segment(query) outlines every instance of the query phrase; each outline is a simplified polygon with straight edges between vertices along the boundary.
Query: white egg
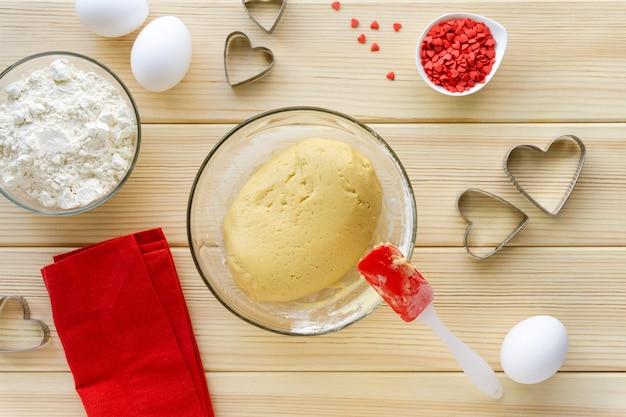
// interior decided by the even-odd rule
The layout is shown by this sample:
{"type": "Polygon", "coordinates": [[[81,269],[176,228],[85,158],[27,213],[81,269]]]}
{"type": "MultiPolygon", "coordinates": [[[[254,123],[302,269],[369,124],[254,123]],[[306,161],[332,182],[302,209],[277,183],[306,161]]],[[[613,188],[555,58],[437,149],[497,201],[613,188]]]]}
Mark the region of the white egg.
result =
{"type": "Polygon", "coordinates": [[[119,37],[130,33],[139,28],[145,21],[148,15],[149,9],[148,0],[76,0],[75,5],[76,14],[81,23],[93,32],[102,36],[111,37],[119,37]]]}
{"type": "Polygon", "coordinates": [[[149,23],[138,35],[133,45],[131,53],[131,68],[135,78],[140,85],[149,90],[158,92],[167,90],[178,84],[185,76],[191,63],[192,53],[192,43],[190,34],[186,26],[179,18],[172,16],[165,16],[156,19],[149,23]]]}
{"type": "Polygon", "coordinates": [[[521,384],[535,384],[546,380],[555,374],[560,369],[564,362],[568,351],[568,334],[564,325],[557,318],[550,316],[542,315],[529,318],[519,323],[510,330],[502,343],[500,355],[501,366],[508,377],[521,384]]]}

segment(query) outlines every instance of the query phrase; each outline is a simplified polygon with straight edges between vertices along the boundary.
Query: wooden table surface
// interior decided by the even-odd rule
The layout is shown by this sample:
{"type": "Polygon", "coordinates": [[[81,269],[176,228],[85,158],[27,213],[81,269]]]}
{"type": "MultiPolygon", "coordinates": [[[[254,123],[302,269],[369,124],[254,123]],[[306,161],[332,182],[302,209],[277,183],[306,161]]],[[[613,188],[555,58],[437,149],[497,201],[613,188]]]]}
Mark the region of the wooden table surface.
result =
{"type": "Polygon", "coordinates": [[[176,15],[187,24],[193,39],[193,62],[183,82],[165,93],[143,90],[132,76],[128,57],[138,31],[117,39],[100,38],[82,26],[75,15],[73,1],[0,0],[0,68],[4,68],[25,55],[48,50],[69,50],[95,57],[119,74],[137,100],[143,124],[142,148],[135,171],[121,191],[103,205],[85,214],[59,218],[32,214],[0,197],[0,294],[21,294],[29,301],[33,316],[51,324],[51,340],[41,349],[24,353],[0,354],[0,416],[85,416],[52,321],[49,299],[39,271],[57,253],[148,228],[162,227],[171,245],[196,334],[216,412],[218,417],[269,416],[484,416],[622,416],[626,414],[626,23],[626,1],[590,0],[566,1],[485,0],[473,1],[344,0],[340,12],[332,9],[330,0],[290,0],[276,32],[267,35],[248,18],[239,0],[191,1],[151,0],[148,22],[161,15],[176,15]],[[450,329],[494,366],[506,390],[501,401],[490,400],[472,386],[438,338],[422,324],[404,324],[386,305],[356,324],[331,335],[304,338],[277,335],[246,324],[226,310],[209,292],[193,265],[186,237],[186,208],[190,186],[202,161],[215,143],[236,124],[260,112],[280,107],[302,105],[326,107],[351,115],[378,131],[397,152],[411,179],[418,208],[418,234],[413,260],[435,288],[437,312],[450,329]],[[425,25],[440,14],[457,11],[473,12],[497,20],[509,30],[508,51],[496,76],[480,93],[453,99],[434,92],[419,78],[414,57],[416,42],[425,25]],[[517,191],[502,169],[505,152],[519,144],[545,146],[562,133],[579,135],[587,147],[587,158],[578,183],[561,213],[553,217],[542,213],[517,191]],[[505,334],[517,322],[540,313],[558,317],[569,330],[569,352],[560,373],[537,385],[519,385],[503,374],[498,355],[505,334]],[[529,214],[529,223],[504,250],[484,261],[466,255],[462,243],[465,224],[455,210],[456,196],[469,187],[483,188],[506,199],[529,214]],[[270,47],[277,58],[273,72],[254,84],[234,89],[225,81],[222,57],[226,35],[238,29],[247,33],[254,44],[270,47]],[[377,41],[381,51],[370,53],[369,42],[377,41]],[[368,45],[357,43],[359,33],[367,34],[368,45]],[[351,17],[362,21],[359,29],[350,28],[351,17]],[[378,32],[368,28],[372,19],[381,23],[378,32]],[[393,22],[403,23],[400,32],[393,32],[393,22]],[[395,82],[385,78],[393,70],[395,82]]]}

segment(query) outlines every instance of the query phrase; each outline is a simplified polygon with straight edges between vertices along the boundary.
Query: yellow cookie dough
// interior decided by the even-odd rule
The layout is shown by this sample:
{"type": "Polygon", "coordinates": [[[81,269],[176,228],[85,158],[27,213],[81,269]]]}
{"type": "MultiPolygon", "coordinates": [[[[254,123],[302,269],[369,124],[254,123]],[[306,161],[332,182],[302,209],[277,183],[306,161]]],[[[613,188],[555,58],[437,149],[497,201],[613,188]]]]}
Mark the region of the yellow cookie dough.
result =
{"type": "Polygon", "coordinates": [[[335,282],[348,272],[365,253],[377,227],[382,204],[382,189],[371,162],[348,144],[333,139],[309,138],[278,153],[252,175],[235,198],[224,219],[223,230],[226,252],[226,262],[237,286],[253,300],[265,302],[276,302],[294,300],[316,292],[335,282]]]}

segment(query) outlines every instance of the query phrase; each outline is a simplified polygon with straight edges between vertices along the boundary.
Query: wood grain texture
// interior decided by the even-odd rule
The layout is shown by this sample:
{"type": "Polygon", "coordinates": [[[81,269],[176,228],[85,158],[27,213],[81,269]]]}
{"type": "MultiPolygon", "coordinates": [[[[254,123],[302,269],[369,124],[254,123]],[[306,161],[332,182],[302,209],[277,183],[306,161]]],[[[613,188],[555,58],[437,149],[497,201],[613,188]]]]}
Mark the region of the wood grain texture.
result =
{"type": "MultiPolygon", "coordinates": [[[[563,370],[568,371],[626,371],[626,354],[623,330],[626,326],[624,276],[626,248],[536,248],[514,247],[485,262],[470,259],[460,248],[417,248],[412,260],[433,285],[437,310],[441,318],[455,334],[479,352],[494,368],[499,369],[499,348],[508,330],[519,321],[531,315],[550,314],[560,318],[570,333],[570,350],[563,370]]],[[[280,336],[258,329],[240,320],[223,307],[212,295],[196,271],[187,248],[175,248],[173,252],[206,370],[222,372],[239,371],[457,371],[459,367],[436,336],[420,323],[405,324],[385,305],[365,319],[337,333],[309,338],[280,336]]],[[[52,324],[49,300],[38,269],[51,262],[52,255],[68,250],[61,248],[0,249],[0,293],[20,293],[29,299],[33,316],[52,324]]],[[[52,371],[67,370],[62,349],[52,325],[52,339],[43,349],[25,353],[0,356],[1,368],[8,371],[47,370],[52,371]]]]}
{"type": "MultiPolygon", "coordinates": [[[[464,376],[438,373],[385,373],[353,372],[329,374],[317,372],[296,374],[275,372],[251,373],[230,372],[207,374],[216,416],[225,417],[255,416],[266,417],[333,416],[339,417],[370,416],[403,417],[427,410],[428,415],[446,417],[465,417],[469,416],[496,417],[516,415],[532,417],[566,417],[582,415],[590,417],[621,417],[626,403],[623,386],[626,382],[623,375],[591,373],[585,375],[562,373],[542,385],[525,386],[503,381],[506,394],[501,401],[488,401],[476,396],[464,376]]],[[[0,400],[4,406],[0,410],[0,416],[7,417],[22,415],[81,417],[85,415],[75,392],[70,388],[73,381],[68,373],[36,373],[31,376],[0,374],[0,400]]]]}
{"type": "Polygon", "coordinates": [[[273,34],[267,35],[249,19],[238,0],[172,2],[161,0],[151,1],[148,22],[159,16],[171,14],[180,17],[188,26],[193,39],[194,55],[188,75],[176,89],[160,94],[144,91],[134,80],[130,71],[129,56],[137,32],[118,39],[108,39],[92,34],[80,25],[73,11],[73,0],[37,1],[3,0],[0,4],[0,15],[6,23],[0,26],[0,39],[6,40],[0,52],[0,67],[5,67],[23,56],[45,50],[69,49],[92,56],[112,68],[126,82],[138,101],[144,121],[148,123],[175,122],[238,122],[261,111],[291,105],[319,105],[348,113],[366,122],[485,121],[493,122],[624,121],[624,96],[626,92],[625,56],[626,40],[622,35],[626,29],[626,3],[622,1],[449,1],[445,3],[421,1],[346,1],[340,12],[335,12],[326,0],[290,1],[281,22],[273,34]],[[438,15],[466,9],[489,17],[504,25],[509,33],[508,49],[498,73],[482,93],[455,100],[432,91],[420,78],[415,68],[416,43],[423,28],[438,15]],[[273,49],[277,63],[272,73],[254,85],[232,90],[225,81],[222,57],[226,36],[235,29],[247,32],[253,43],[273,49]],[[351,17],[362,19],[365,33],[382,47],[376,54],[356,41],[360,31],[349,26],[351,17]],[[366,22],[379,20],[382,28],[375,33],[367,30],[366,22]],[[396,20],[403,23],[402,31],[395,33],[391,27],[396,20]],[[392,70],[397,73],[393,83],[384,76],[392,70]]]}
{"type": "MultiPolygon", "coordinates": [[[[509,245],[534,246],[623,246],[626,242],[626,234],[621,225],[626,225],[626,124],[475,124],[369,124],[388,141],[404,165],[413,186],[418,210],[418,246],[462,246],[465,223],[456,211],[456,199],[466,188],[477,187],[499,195],[526,212],[531,218],[529,223],[509,245]],[[531,144],[543,148],[561,134],[577,134],[585,143],[588,155],[578,183],[561,213],[556,217],[547,216],[525,199],[515,188],[503,169],[504,158],[508,150],[520,144],[531,144]]],[[[124,188],[108,202],[92,211],[72,217],[44,217],[26,212],[4,199],[0,199],[0,225],[6,233],[0,234],[0,246],[64,245],[78,246],[99,241],[138,229],[160,226],[164,228],[172,245],[186,246],[186,213],[190,190],[197,172],[213,145],[231,129],[233,125],[195,125],[144,125],[142,146],[136,168],[124,188]]]]}
{"type": "Polygon", "coordinates": [[[32,316],[51,324],[52,340],[38,351],[0,355],[0,417],[85,416],[52,320],[49,298],[39,272],[57,253],[152,227],[162,227],[171,245],[218,417],[266,416],[479,416],[483,417],[622,416],[626,413],[626,129],[626,0],[568,1],[481,0],[471,1],[345,0],[337,13],[326,0],[289,0],[284,17],[274,33],[268,36],[248,18],[239,0],[195,1],[151,0],[148,22],[162,15],[177,15],[189,26],[195,51],[190,69],[180,86],[160,94],[141,89],[130,72],[129,55],[137,32],[113,40],[93,35],[77,21],[72,0],[0,0],[0,69],[31,53],[49,50],[69,50],[92,56],[113,69],[127,84],[138,103],[143,124],[142,146],[137,166],[123,189],[105,204],[89,212],[69,217],[49,217],[31,214],[0,197],[0,294],[21,294],[30,302],[32,316]],[[301,105],[327,107],[357,118],[378,132],[396,151],[412,183],[418,210],[418,232],[413,261],[433,285],[438,314],[453,332],[483,356],[498,371],[506,393],[501,401],[486,400],[468,381],[437,337],[420,323],[405,324],[386,306],[341,332],[308,338],[274,335],[245,323],[226,310],[207,288],[191,260],[186,233],[186,205],[196,172],[214,145],[238,123],[258,113],[280,107],[301,105]],[[452,11],[471,11],[499,21],[509,30],[508,50],[497,75],[481,92],[461,99],[439,95],[423,84],[415,68],[415,47],[422,28],[435,17],[452,11]],[[529,144],[543,148],[563,133],[579,135],[588,149],[580,179],[565,207],[555,218],[542,213],[517,191],[503,170],[504,156],[514,145],[529,144]],[[549,313],[561,319],[568,329],[571,347],[561,372],[543,384],[527,386],[514,383],[502,373],[498,353],[506,332],[523,318],[549,313]],[[456,197],[472,186],[500,195],[527,213],[531,220],[503,251],[482,262],[469,257],[461,246],[466,225],[455,209],[456,197]],[[272,48],[277,63],[269,75],[254,84],[234,89],[226,84],[222,58],[225,37],[235,29],[246,32],[254,44],[272,48]],[[375,54],[355,39],[362,32],[382,48],[375,54]],[[382,29],[370,31],[369,21],[377,19],[382,29]],[[362,22],[357,30],[349,26],[353,16],[362,22]],[[392,23],[402,22],[402,31],[394,33],[392,23]],[[388,71],[395,71],[395,82],[385,78],[388,71]]]}

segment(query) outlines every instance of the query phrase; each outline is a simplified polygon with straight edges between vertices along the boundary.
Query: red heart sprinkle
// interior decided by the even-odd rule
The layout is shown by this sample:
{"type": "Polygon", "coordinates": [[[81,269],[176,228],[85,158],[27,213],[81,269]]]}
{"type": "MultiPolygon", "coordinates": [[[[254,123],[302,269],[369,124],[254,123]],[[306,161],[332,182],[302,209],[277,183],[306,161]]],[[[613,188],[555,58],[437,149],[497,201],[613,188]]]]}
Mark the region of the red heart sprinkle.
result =
{"type": "Polygon", "coordinates": [[[396,32],[400,31],[400,30],[402,27],[401,23],[395,23],[394,22],[393,27],[396,32]]]}
{"type": "Polygon", "coordinates": [[[354,18],[352,18],[351,21],[351,27],[354,28],[358,27],[360,22],[358,22],[360,21],[354,18]]]}
{"type": "Polygon", "coordinates": [[[338,1],[336,1],[331,4],[331,6],[337,11],[339,11],[341,6],[341,3],[338,1]]]}
{"type": "Polygon", "coordinates": [[[371,46],[371,48],[370,48],[372,52],[379,51],[379,49],[380,49],[378,44],[374,42],[371,46]]]}
{"type": "Polygon", "coordinates": [[[366,42],[366,36],[363,34],[362,34],[357,38],[358,42],[362,43],[362,44],[366,42]]]}
{"type": "Polygon", "coordinates": [[[390,80],[395,80],[395,74],[392,70],[391,72],[390,72],[385,76],[390,80]]]}
{"type": "Polygon", "coordinates": [[[375,30],[379,29],[379,25],[377,21],[373,21],[370,26],[370,28],[375,30]]]}

